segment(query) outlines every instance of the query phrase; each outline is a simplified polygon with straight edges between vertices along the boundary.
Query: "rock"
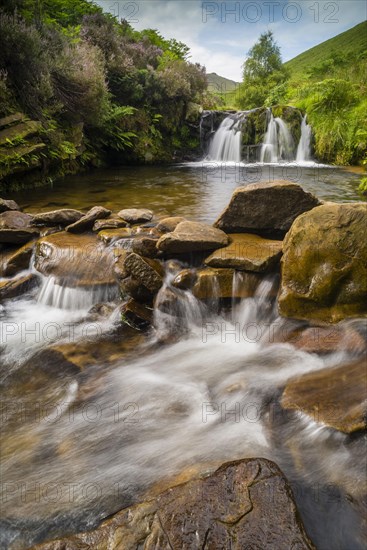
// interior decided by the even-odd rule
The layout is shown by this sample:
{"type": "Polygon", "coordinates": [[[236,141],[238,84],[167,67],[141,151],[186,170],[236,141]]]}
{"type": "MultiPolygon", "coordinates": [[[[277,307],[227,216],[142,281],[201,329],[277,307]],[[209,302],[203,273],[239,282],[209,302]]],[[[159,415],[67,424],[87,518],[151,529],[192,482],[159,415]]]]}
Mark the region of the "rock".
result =
{"type": "Polygon", "coordinates": [[[157,231],[161,232],[162,233],[166,233],[174,231],[178,224],[184,221],[186,221],[185,218],[177,216],[178,217],[168,217],[163,219],[158,223],[156,227],[157,231]]]}
{"type": "Polygon", "coordinates": [[[161,287],[163,283],[163,277],[164,273],[161,265],[158,261],[142,257],[135,253],[128,253],[124,260],[124,267],[127,273],[144,286],[152,293],[156,293],[161,287]]]}
{"type": "Polygon", "coordinates": [[[130,209],[124,209],[117,213],[117,217],[118,216],[127,222],[131,224],[135,224],[139,223],[148,222],[152,219],[153,215],[153,211],[146,209],[140,209],[132,208],[130,209]]]}
{"type": "Polygon", "coordinates": [[[147,303],[151,304],[155,295],[148,290],[148,289],[137,280],[131,276],[127,276],[120,281],[120,288],[123,296],[130,297],[140,303],[146,304],[147,303]]]}
{"type": "Polygon", "coordinates": [[[109,229],[116,229],[126,227],[127,223],[123,220],[119,218],[111,218],[107,219],[98,220],[94,223],[93,227],[93,231],[97,231],[96,232],[109,229]]]}
{"type": "Polygon", "coordinates": [[[95,548],[99,550],[137,550],[142,547],[146,550],[193,549],[205,548],[210,549],[231,549],[235,550],[254,549],[268,550],[285,549],[310,550],[315,548],[303,528],[288,482],[276,464],[265,459],[252,458],[224,464],[212,474],[205,477],[177,485],[142,503],[120,511],[111,518],[105,521],[95,530],[34,546],[34,550],[74,550],[82,548],[95,548]]]}
{"type": "Polygon", "coordinates": [[[38,214],[34,216],[32,221],[32,225],[41,226],[55,226],[59,225],[66,226],[74,223],[81,219],[84,215],[83,213],[77,210],[71,209],[61,209],[38,214]]]}
{"type": "Polygon", "coordinates": [[[351,327],[335,326],[321,327],[323,326],[316,326],[314,327],[309,327],[303,330],[300,329],[292,331],[288,334],[282,334],[277,337],[277,341],[286,342],[290,343],[296,347],[310,353],[324,354],[333,353],[339,350],[349,353],[364,353],[366,350],[366,342],[362,335],[351,327]]]}
{"type": "Polygon", "coordinates": [[[144,236],[140,237],[134,239],[132,245],[132,251],[144,257],[153,258],[157,257],[158,251],[156,246],[159,238],[155,238],[144,236]]]}
{"type": "Polygon", "coordinates": [[[35,242],[29,242],[20,248],[13,251],[1,262],[0,276],[8,277],[12,277],[21,271],[29,268],[30,261],[35,247],[35,242]]]}
{"type": "Polygon", "coordinates": [[[185,221],[179,223],[173,232],[167,233],[160,238],[157,244],[157,249],[165,253],[182,253],[200,251],[211,250],[222,247],[227,245],[229,241],[228,236],[222,231],[203,223],[185,221]]]}
{"type": "Polygon", "coordinates": [[[50,235],[39,240],[36,247],[35,268],[43,274],[49,276],[53,276],[60,282],[65,283],[71,286],[89,286],[115,284],[115,279],[113,271],[114,265],[114,260],[113,253],[109,250],[99,241],[95,235],[73,235],[64,231],[50,235]]]}
{"type": "Polygon", "coordinates": [[[201,268],[203,269],[193,270],[187,269],[183,270],[177,274],[172,283],[173,287],[181,289],[190,289],[196,298],[200,300],[206,300],[216,298],[222,299],[243,298],[252,297],[258,285],[261,280],[260,276],[254,273],[248,273],[238,274],[241,278],[241,284],[237,285],[233,285],[235,272],[233,269],[219,268],[201,268]]]}
{"type": "Polygon", "coordinates": [[[33,274],[29,274],[21,277],[0,281],[0,300],[5,300],[19,296],[30,291],[37,286],[39,280],[37,276],[33,274]]]}
{"type": "Polygon", "coordinates": [[[96,206],[91,208],[88,212],[77,221],[66,227],[66,231],[73,233],[80,233],[90,229],[93,227],[95,221],[99,219],[103,219],[109,217],[111,213],[111,211],[101,206],[96,206]]]}
{"type": "Polygon", "coordinates": [[[133,299],[131,299],[122,305],[120,309],[122,320],[132,327],[139,329],[146,329],[152,324],[153,320],[153,309],[149,308],[133,299]]]}
{"type": "Polygon", "coordinates": [[[7,244],[23,244],[28,242],[39,236],[39,231],[35,229],[28,229],[0,229],[0,243],[7,244]]]}
{"type": "Polygon", "coordinates": [[[321,423],[345,433],[350,433],[361,430],[366,429],[367,377],[365,356],[352,364],[344,364],[340,366],[309,373],[289,381],[286,386],[281,401],[283,408],[299,411],[311,417],[313,421],[321,423]]]}
{"type": "Polygon", "coordinates": [[[253,234],[230,234],[229,237],[231,241],[229,245],[213,252],[210,256],[205,259],[204,263],[211,267],[218,267],[233,268],[239,270],[243,270],[259,272],[271,271],[276,268],[282,253],[282,241],[266,239],[253,234]]]}
{"type": "Polygon", "coordinates": [[[344,318],[367,314],[367,303],[365,299],[367,291],[367,242],[365,238],[365,232],[367,225],[367,205],[363,203],[350,203],[338,204],[329,203],[318,207],[299,217],[292,226],[284,241],[283,250],[281,283],[279,297],[279,310],[281,315],[298,319],[312,319],[335,323],[344,318]]]}
{"type": "Polygon", "coordinates": [[[6,211],[10,211],[15,210],[19,211],[20,209],[19,205],[14,201],[12,200],[7,200],[0,198],[0,213],[2,213],[6,211]]]}
{"type": "Polygon", "coordinates": [[[33,217],[32,215],[28,214],[18,211],[13,210],[9,210],[0,214],[0,229],[26,229],[30,228],[33,217]]]}
{"type": "Polygon", "coordinates": [[[303,213],[312,209],[320,204],[317,198],[306,192],[297,184],[287,181],[279,180],[271,183],[258,183],[250,184],[245,187],[240,187],[235,190],[229,204],[216,221],[214,225],[227,233],[256,233],[260,235],[272,237],[283,237],[290,228],[294,220],[303,213]]]}
{"type": "Polygon", "coordinates": [[[122,239],[130,237],[133,233],[132,229],[127,227],[120,227],[122,228],[110,229],[105,229],[98,232],[98,238],[106,245],[108,245],[122,239]]]}

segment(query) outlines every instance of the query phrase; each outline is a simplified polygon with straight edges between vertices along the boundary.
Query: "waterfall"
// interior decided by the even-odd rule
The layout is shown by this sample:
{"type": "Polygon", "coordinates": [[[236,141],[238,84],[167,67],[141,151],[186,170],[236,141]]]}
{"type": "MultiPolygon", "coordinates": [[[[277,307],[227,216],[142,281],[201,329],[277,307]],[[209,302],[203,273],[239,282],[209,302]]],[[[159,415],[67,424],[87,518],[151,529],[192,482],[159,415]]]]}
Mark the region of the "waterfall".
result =
{"type": "Polygon", "coordinates": [[[295,147],[293,138],[289,129],[285,122],[279,117],[275,118],[271,112],[270,118],[261,151],[260,156],[260,161],[266,163],[274,163],[279,162],[282,160],[294,160],[294,151],[295,147]]]}
{"type": "Polygon", "coordinates": [[[307,115],[305,115],[302,120],[301,129],[301,137],[298,145],[296,157],[297,162],[307,161],[311,160],[311,143],[312,131],[311,126],[307,124],[307,115]]]}
{"type": "Polygon", "coordinates": [[[211,160],[229,162],[241,162],[241,126],[243,113],[240,113],[240,116],[231,115],[225,118],[215,133],[209,148],[208,157],[211,160]]]}

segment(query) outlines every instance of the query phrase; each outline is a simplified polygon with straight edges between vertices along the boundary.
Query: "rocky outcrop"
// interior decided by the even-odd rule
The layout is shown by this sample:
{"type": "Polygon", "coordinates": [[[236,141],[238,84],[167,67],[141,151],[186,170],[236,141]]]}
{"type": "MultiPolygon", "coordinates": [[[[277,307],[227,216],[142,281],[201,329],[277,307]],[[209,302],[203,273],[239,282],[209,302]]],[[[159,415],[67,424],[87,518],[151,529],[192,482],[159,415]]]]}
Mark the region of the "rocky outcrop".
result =
{"type": "Polygon", "coordinates": [[[284,240],[281,283],[279,297],[279,310],[283,316],[301,319],[313,319],[328,322],[336,322],[345,318],[367,314],[367,304],[365,299],[367,291],[367,246],[365,236],[367,224],[367,205],[363,203],[327,203],[299,217],[295,222],[284,240]]]}
{"type": "Polygon", "coordinates": [[[256,183],[237,188],[233,193],[230,203],[216,221],[214,225],[227,233],[254,233],[264,236],[279,238],[283,237],[290,228],[294,220],[303,213],[312,209],[320,204],[319,200],[311,194],[304,191],[300,185],[287,181],[280,180],[269,183],[256,183]]]}
{"type": "Polygon", "coordinates": [[[229,241],[228,236],[222,231],[203,223],[195,222],[185,221],[178,224],[173,232],[167,233],[160,238],[157,244],[157,249],[167,254],[194,252],[216,249],[227,245],[229,241]]]}
{"type": "Polygon", "coordinates": [[[340,366],[306,374],[287,383],[281,401],[283,408],[299,411],[309,416],[312,420],[346,433],[350,433],[361,430],[366,429],[367,425],[366,405],[367,401],[367,380],[366,361],[365,357],[351,364],[345,364],[340,366]]]}
{"type": "Polygon", "coordinates": [[[87,230],[93,229],[94,222],[100,219],[104,219],[110,217],[111,211],[101,206],[96,206],[91,208],[88,212],[77,221],[71,224],[66,227],[66,231],[73,233],[81,233],[87,230]]]}
{"type": "Polygon", "coordinates": [[[233,268],[239,270],[244,270],[258,272],[263,272],[270,271],[276,268],[279,262],[282,251],[282,242],[263,238],[257,235],[251,234],[228,234],[231,241],[229,245],[215,251],[203,261],[205,264],[211,267],[233,268]]]}
{"type": "Polygon", "coordinates": [[[137,550],[142,547],[146,550],[192,549],[205,548],[242,550],[248,548],[258,548],[262,550],[287,549],[310,550],[315,548],[307,535],[299,518],[295,503],[288,483],[276,464],[267,460],[254,458],[227,463],[205,478],[193,480],[169,489],[152,499],[121,511],[93,531],[50,542],[36,546],[33,550],[75,550],[81,548],[95,548],[101,550],[137,550]]]}
{"type": "Polygon", "coordinates": [[[73,209],[60,209],[57,210],[41,213],[34,216],[32,221],[32,225],[39,226],[58,226],[56,225],[66,226],[74,223],[81,219],[84,215],[83,213],[77,210],[73,209]]]}
{"type": "Polygon", "coordinates": [[[118,216],[127,222],[131,224],[136,224],[141,223],[148,222],[152,219],[153,215],[153,211],[146,209],[140,209],[132,208],[130,209],[124,209],[118,212],[117,216],[118,216]]]}
{"type": "Polygon", "coordinates": [[[43,274],[49,276],[54,276],[58,281],[71,286],[87,286],[115,284],[115,278],[113,272],[114,259],[111,251],[107,250],[103,244],[98,241],[96,235],[75,235],[65,232],[59,232],[43,238],[38,241],[36,249],[35,264],[35,268],[43,274]]]}

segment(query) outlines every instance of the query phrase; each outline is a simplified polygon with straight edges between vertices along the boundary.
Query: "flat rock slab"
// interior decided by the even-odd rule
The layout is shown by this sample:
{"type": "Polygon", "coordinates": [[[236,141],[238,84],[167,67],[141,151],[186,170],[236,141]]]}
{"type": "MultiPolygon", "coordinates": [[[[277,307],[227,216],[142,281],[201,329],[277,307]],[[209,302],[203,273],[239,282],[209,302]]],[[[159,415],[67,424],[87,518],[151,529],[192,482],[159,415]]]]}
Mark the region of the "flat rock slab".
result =
{"type": "Polygon", "coordinates": [[[228,236],[222,231],[204,223],[185,221],[179,223],[173,232],[167,233],[160,238],[157,244],[157,249],[167,254],[178,253],[197,252],[219,248],[227,245],[229,241],[228,236]]]}
{"type": "Polygon", "coordinates": [[[97,232],[100,231],[104,230],[113,229],[123,228],[127,226],[127,222],[126,222],[120,218],[114,218],[110,217],[112,218],[98,220],[94,223],[93,227],[93,231],[97,232]]]}
{"type": "Polygon", "coordinates": [[[340,366],[309,373],[289,381],[286,386],[281,400],[282,408],[300,411],[309,416],[314,421],[319,422],[345,433],[350,433],[361,430],[366,429],[367,399],[367,365],[365,357],[351,364],[344,364],[340,366]]]}
{"type": "Polygon", "coordinates": [[[298,319],[314,320],[333,323],[348,317],[361,316],[367,314],[367,242],[366,238],[367,216],[367,205],[363,203],[326,203],[302,215],[294,222],[283,243],[282,272],[279,296],[279,310],[281,315],[298,319]]]}
{"type": "Polygon", "coordinates": [[[293,222],[298,216],[320,204],[319,200],[311,194],[304,191],[300,185],[288,181],[278,180],[270,183],[255,183],[244,187],[240,187],[235,190],[229,204],[216,221],[214,225],[227,233],[254,233],[265,236],[282,237],[290,228],[293,222]]]}
{"type": "Polygon", "coordinates": [[[148,222],[153,218],[153,211],[146,209],[140,209],[132,208],[130,209],[124,209],[120,211],[117,215],[128,223],[133,224],[148,222]]]}
{"type": "Polygon", "coordinates": [[[114,261],[113,253],[107,249],[97,238],[96,235],[75,235],[65,232],[59,232],[42,238],[38,241],[36,250],[35,263],[36,269],[46,276],[53,276],[58,280],[66,284],[73,286],[91,286],[98,285],[115,284],[115,279],[113,271],[114,261]]]}
{"type": "Polygon", "coordinates": [[[35,274],[29,274],[24,276],[19,277],[8,280],[4,280],[0,282],[0,301],[16,297],[28,292],[38,285],[39,279],[35,274]]]}
{"type": "Polygon", "coordinates": [[[155,498],[121,511],[92,531],[38,545],[33,549],[44,550],[74,550],[82,548],[95,548],[99,550],[137,550],[143,548],[147,550],[195,550],[201,548],[227,550],[259,549],[264,550],[287,549],[310,550],[315,548],[307,535],[299,518],[294,500],[288,482],[276,464],[267,460],[254,458],[225,464],[206,478],[193,480],[166,490],[155,498]]]}
{"type": "Polygon", "coordinates": [[[92,208],[76,222],[71,224],[66,227],[66,231],[73,233],[81,233],[88,230],[92,229],[94,222],[100,219],[105,219],[111,215],[111,211],[101,206],[96,206],[92,208]]]}
{"type": "Polygon", "coordinates": [[[13,210],[9,210],[0,214],[0,228],[5,229],[20,229],[29,228],[33,219],[33,216],[19,211],[13,210]]]}
{"type": "Polygon", "coordinates": [[[7,244],[23,244],[28,242],[34,239],[39,236],[39,231],[35,229],[30,229],[26,228],[22,229],[0,229],[0,243],[7,244]]]}
{"type": "Polygon", "coordinates": [[[7,200],[0,198],[0,213],[2,213],[6,211],[18,210],[19,212],[20,208],[19,206],[15,201],[11,200],[7,200]]]}
{"type": "Polygon", "coordinates": [[[119,227],[121,228],[106,229],[99,231],[98,235],[98,239],[100,239],[104,244],[108,245],[115,242],[120,239],[131,237],[133,234],[133,229],[126,227],[119,227]]]}
{"type": "Polygon", "coordinates": [[[211,267],[219,267],[258,272],[266,272],[276,268],[282,253],[282,242],[263,238],[257,235],[241,233],[239,234],[228,234],[231,241],[229,245],[215,251],[205,259],[204,263],[211,267]]]}
{"type": "Polygon", "coordinates": [[[74,223],[81,219],[84,215],[83,213],[77,210],[73,209],[59,209],[34,215],[32,222],[32,225],[47,226],[54,226],[59,225],[66,226],[74,223]]]}

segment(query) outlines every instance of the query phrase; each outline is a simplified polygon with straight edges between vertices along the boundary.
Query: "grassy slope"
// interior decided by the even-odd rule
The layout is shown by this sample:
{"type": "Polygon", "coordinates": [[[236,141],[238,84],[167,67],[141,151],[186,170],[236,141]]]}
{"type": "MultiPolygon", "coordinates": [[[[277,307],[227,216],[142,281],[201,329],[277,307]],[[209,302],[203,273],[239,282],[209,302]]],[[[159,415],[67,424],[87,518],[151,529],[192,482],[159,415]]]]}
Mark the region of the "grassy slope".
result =
{"type": "Polygon", "coordinates": [[[208,89],[213,93],[221,93],[230,92],[235,89],[239,84],[236,82],[221,76],[215,73],[207,73],[208,85],[208,89]]]}
{"type": "Polygon", "coordinates": [[[341,52],[347,55],[355,55],[362,52],[367,49],[367,20],[346,31],[306,51],[284,64],[290,70],[293,80],[305,76],[310,66],[315,65],[331,57],[334,52],[341,52]]]}

